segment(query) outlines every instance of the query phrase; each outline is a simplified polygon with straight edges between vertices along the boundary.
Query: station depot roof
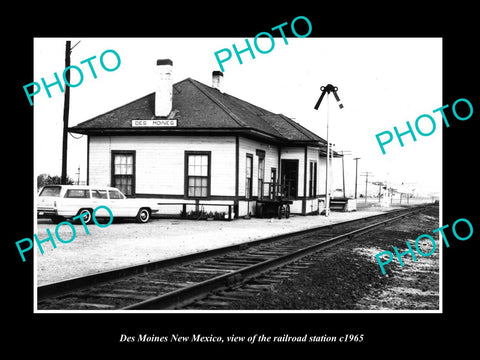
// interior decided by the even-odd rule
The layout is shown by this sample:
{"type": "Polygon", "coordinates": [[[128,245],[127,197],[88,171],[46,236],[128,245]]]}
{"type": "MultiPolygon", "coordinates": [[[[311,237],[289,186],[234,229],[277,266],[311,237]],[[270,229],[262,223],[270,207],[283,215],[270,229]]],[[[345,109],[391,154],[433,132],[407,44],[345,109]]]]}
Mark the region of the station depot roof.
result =
{"type": "Polygon", "coordinates": [[[326,149],[326,141],[286,116],[282,114],[276,114],[201,83],[191,78],[187,78],[173,85],[172,112],[166,117],[155,117],[155,93],[152,93],[70,128],[69,132],[93,135],[109,135],[172,134],[200,134],[211,135],[228,133],[249,136],[287,145],[308,145],[326,149]],[[166,127],[156,127],[132,126],[132,120],[151,120],[176,119],[176,126],[166,127]]]}

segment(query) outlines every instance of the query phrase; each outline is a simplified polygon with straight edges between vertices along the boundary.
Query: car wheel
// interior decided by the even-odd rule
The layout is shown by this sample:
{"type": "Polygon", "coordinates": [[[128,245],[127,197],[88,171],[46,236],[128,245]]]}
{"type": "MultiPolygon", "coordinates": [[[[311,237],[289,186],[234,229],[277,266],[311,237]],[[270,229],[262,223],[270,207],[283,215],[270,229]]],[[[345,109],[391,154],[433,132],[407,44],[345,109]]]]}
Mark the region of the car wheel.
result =
{"type": "MultiPolygon", "coordinates": [[[[92,222],[92,210],[90,209],[81,209],[80,211],[79,209],[78,215],[83,214],[83,217],[85,224],[88,224],[92,222]]],[[[79,220],[80,222],[82,221],[80,220],[79,220]]]]}
{"type": "Polygon", "coordinates": [[[150,213],[149,209],[145,208],[141,208],[138,213],[136,217],[136,220],[140,223],[146,223],[149,221],[150,217],[150,213]]]}
{"type": "Polygon", "coordinates": [[[278,219],[281,219],[282,217],[283,212],[284,214],[284,206],[282,205],[278,205],[277,210],[277,215],[278,219]]]}

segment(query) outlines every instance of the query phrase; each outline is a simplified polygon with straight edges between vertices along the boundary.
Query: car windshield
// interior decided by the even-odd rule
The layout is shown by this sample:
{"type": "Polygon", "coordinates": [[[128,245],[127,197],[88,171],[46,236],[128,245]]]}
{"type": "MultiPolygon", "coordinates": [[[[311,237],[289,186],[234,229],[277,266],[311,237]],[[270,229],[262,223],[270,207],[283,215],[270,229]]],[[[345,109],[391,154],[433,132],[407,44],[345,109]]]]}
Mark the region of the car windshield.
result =
{"type": "Polygon", "coordinates": [[[40,196],[46,196],[55,197],[59,197],[61,190],[61,186],[47,186],[49,187],[44,187],[39,195],[40,196]]]}

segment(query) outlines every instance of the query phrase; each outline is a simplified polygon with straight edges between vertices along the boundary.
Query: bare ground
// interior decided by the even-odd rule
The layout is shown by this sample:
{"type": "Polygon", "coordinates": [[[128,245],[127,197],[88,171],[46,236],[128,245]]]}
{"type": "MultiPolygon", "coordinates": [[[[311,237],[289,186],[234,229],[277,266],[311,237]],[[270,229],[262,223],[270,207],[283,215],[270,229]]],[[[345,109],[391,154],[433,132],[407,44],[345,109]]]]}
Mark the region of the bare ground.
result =
{"type": "MultiPolygon", "coordinates": [[[[314,257],[315,264],[279,284],[267,292],[261,292],[241,303],[236,303],[232,309],[267,310],[423,310],[439,310],[439,246],[438,233],[434,237],[431,231],[439,226],[438,207],[432,207],[424,212],[395,223],[328,250],[314,257]],[[415,251],[415,239],[422,234],[431,234],[436,241],[436,251],[426,258],[416,254],[417,261],[413,261],[411,255],[407,255],[402,258],[405,264],[402,268],[396,258],[385,267],[387,275],[383,275],[374,255],[386,250],[393,252],[393,246],[397,247],[400,253],[407,250],[406,240],[410,241],[412,247],[415,251]]],[[[432,248],[430,241],[423,239],[418,243],[423,253],[428,253],[432,248]]]]}

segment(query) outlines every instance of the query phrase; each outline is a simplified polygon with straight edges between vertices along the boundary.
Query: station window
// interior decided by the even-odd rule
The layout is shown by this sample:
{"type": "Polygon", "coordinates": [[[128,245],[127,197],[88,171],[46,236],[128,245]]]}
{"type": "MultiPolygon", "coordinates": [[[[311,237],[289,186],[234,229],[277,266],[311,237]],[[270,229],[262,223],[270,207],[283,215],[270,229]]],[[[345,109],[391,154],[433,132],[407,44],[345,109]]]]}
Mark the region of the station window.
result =
{"type": "Polygon", "coordinates": [[[250,199],[252,195],[252,184],[253,164],[253,155],[251,154],[247,154],[246,157],[246,176],[245,195],[246,199],[250,199]]]}
{"type": "Polygon", "coordinates": [[[258,164],[258,195],[259,199],[262,199],[263,197],[264,189],[264,185],[265,165],[265,158],[263,157],[259,157],[258,164]]]}
{"type": "Polygon", "coordinates": [[[210,162],[211,152],[189,151],[185,151],[186,163],[185,168],[186,174],[186,193],[188,197],[208,197],[210,193],[210,162]]]}
{"type": "Polygon", "coordinates": [[[317,194],[317,162],[315,161],[310,161],[309,172],[310,172],[309,181],[309,197],[315,197],[317,194]]]}
{"type": "Polygon", "coordinates": [[[118,188],[121,192],[128,196],[135,195],[135,151],[112,151],[112,173],[111,186],[118,188]]]}

